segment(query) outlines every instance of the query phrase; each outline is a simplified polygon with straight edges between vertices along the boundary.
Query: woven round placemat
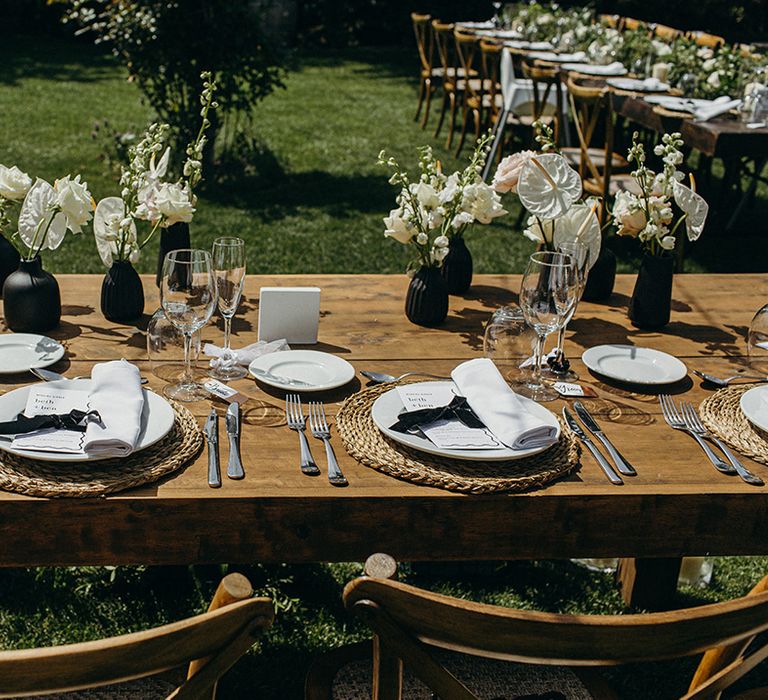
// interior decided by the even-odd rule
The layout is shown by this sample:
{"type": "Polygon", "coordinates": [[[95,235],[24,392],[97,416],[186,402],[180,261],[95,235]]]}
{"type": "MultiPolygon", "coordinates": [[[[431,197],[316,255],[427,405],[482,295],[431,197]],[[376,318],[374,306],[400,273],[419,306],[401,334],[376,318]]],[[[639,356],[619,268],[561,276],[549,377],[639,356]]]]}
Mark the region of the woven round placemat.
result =
{"type": "Polygon", "coordinates": [[[573,471],[578,467],[580,449],[573,434],[561,423],[561,437],[557,444],[538,454],[524,459],[499,462],[472,461],[444,459],[405,447],[384,436],[373,422],[371,408],[377,398],[393,388],[391,383],[362,390],[346,399],[337,414],[337,429],[347,452],[364,465],[391,476],[418,484],[467,493],[518,492],[540,487],[573,471]]]}
{"type": "Polygon", "coordinates": [[[155,445],[127,457],[87,462],[51,462],[26,459],[5,453],[0,454],[0,489],[30,496],[45,497],[87,497],[102,496],[156,481],[180,469],[198,455],[203,443],[202,433],[193,415],[185,408],[171,401],[175,416],[174,424],[169,434],[155,445]]]}
{"type": "Polygon", "coordinates": [[[721,389],[709,396],[701,402],[699,412],[705,426],[731,448],[752,459],[763,464],[768,464],[768,434],[751,424],[740,408],[740,399],[743,394],[758,384],[742,384],[721,389]]]}

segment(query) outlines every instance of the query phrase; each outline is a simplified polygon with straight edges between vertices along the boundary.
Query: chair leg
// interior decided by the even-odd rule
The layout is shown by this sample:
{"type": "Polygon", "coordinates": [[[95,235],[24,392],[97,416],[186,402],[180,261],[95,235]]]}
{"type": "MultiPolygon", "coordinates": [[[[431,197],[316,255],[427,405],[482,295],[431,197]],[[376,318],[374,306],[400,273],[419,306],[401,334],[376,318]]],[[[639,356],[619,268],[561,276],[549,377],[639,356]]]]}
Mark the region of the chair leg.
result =
{"type": "Polygon", "coordinates": [[[453,133],[455,129],[456,115],[456,94],[451,92],[451,111],[449,131],[448,137],[446,143],[446,148],[450,149],[452,144],[453,138],[453,133]]]}
{"type": "Polygon", "coordinates": [[[438,123],[434,133],[435,139],[439,134],[442,128],[449,100],[449,93],[444,91],[442,102],[441,111],[438,123]]]}
{"type": "Polygon", "coordinates": [[[429,116],[430,111],[431,97],[434,90],[430,78],[427,78],[425,82],[426,88],[425,109],[423,118],[421,123],[421,127],[423,130],[426,126],[429,116]]]}
{"type": "Polygon", "coordinates": [[[426,81],[422,78],[420,82],[419,94],[418,99],[418,105],[416,114],[413,121],[418,121],[425,95],[426,81]]]}
{"type": "Polygon", "coordinates": [[[458,157],[463,147],[465,141],[467,128],[468,119],[469,121],[470,112],[474,118],[475,111],[471,110],[465,109],[463,113],[462,127],[459,142],[455,153],[456,157],[458,157]]]}

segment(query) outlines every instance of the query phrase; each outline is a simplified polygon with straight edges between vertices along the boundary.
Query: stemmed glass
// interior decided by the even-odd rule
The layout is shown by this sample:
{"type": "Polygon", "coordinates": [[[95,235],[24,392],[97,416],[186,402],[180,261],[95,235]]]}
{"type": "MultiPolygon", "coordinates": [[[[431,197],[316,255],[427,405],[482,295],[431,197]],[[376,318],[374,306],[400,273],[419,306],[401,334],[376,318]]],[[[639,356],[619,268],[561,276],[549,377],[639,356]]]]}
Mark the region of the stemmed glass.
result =
{"type": "Polygon", "coordinates": [[[585,288],[589,271],[592,264],[590,248],[579,241],[570,241],[558,245],[558,252],[569,255],[574,262],[577,279],[577,294],[575,302],[570,313],[558,331],[557,346],[557,352],[555,358],[555,363],[541,372],[546,378],[558,381],[573,382],[579,379],[578,374],[572,370],[565,359],[564,348],[564,341],[566,328],[574,314],[585,288]]]}
{"type": "MultiPolygon", "coordinates": [[[[231,322],[240,302],[244,284],[246,271],[245,243],[241,238],[227,237],[215,239],[212,249],[212,258],[214,274],[218,291],[218,308],[224,320],[224,352],[223,359],[231,359],[232,353],[230,345],[231,327],[231,322]]],[[[247,372],[245,368],[233,362],[223,362],[209,372],[210,376],[220,380],[227,381],[238,379],[246,376],[247,372]]]]}
{"type": "Polygon", "coordinates": [[[546,337],[563,326],[572,313],[578,293],[578,279],[573,258],[563,253],[547,251],[535,253],[531,256],[523,278],[520,294],[520,304],[527,322],[536,333],[537,339],[532,377],[527,384],[523,384],[519,389],[520,393],[538,401],[550,401],[558,398],[557,392],[542,380],[541,363],[546,337]]]}
{"type": "Polygon", "coordinates": [[[210,253],[206,251],[193,249],[183,249],[169,252],[164,259],[160,291],[161,305],[169,321],[184,335],[184,371],[178,384],[165,386],[164,393],[167,397],[184,402],[189,402],[202,399],[207,396],[207,392],[194,381],[191,365],[191,344],[193,334],[207,324],[216,308],[217,290],[210,253]]]}
{"type": "Polygon", "coordinates": [[[502,6],[502,2],[493,1],[492,5],[494,9],[494,15],[492,20],[496,28],[501,28],[502,24],[500,15],[500,11],[502,6]]]}

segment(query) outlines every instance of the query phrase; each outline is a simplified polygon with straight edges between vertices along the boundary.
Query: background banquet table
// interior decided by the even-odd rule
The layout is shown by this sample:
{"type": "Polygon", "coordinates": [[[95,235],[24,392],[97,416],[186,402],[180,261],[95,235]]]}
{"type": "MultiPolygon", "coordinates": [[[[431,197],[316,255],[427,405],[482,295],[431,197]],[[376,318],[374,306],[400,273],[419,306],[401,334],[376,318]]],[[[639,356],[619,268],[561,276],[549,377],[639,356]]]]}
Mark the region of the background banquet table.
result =
{"type": "MultiPolygon", "coordinates": [[[[575,474],[536,491],[521,494],[463,495],[399,481],[357,463],[346,454],[334,430],[333,439],[349,488],[333,488],[326,479],[305,477],[299,470],[297,436],[284,425],[282,392],[259,387],[251,379],[234,383],[252,398],[245,406],[242,448],[246,477],[215,490],[207,487],[205,451],[190,466],[165,481],[104,498],[82,499],[39,499],[0,491],[0,566],[340,561],[361,560],[374,551],[386,551],[401,560],[447,560],[594,557],[672,558],[699,554],[768,555],[768,501],[765,490],[715,472],[692,439],[664,425],[655,394],[630,391],[592,376],[578,358],[585,348],[602,343],[632,343],[673,353],[691,367],[725,377],[744,364],[745,334],[752,315],[765,301],[768,284],[764,275],[677,275],[674,284],[672,322],[661,332],[640,331],[629,326],[625,310],[635,277],[619,276],[610,305],[582,303],[568,330],[567,351],[583,380],[596,388],[600,398],[585,401],[638,473],[622,487],[611,486],[588,454],[575,474]]],[[[519,276],[479,275],[466,298],[452,296],[448,320],[440,329],[425,329],[410,324],[403,315],[406,276],[249,276],[246,297],[234,325],[236,347],[256,340],[258,287],[312,284],[322,288],[319,350],[339,354],[359,369],[399,373],[415,369],[446,374],[460,361],[482,355],[482,328],[496,306],[516,300],[519,276]]],[[[158,392],[164,383],[149,372],[144,328],[107,323],[98,310],[100,276],[61,275],[63,321],[51,335],[66,344],[66,359],[51,368],[71,376],[87,374],[95,362],[123,357],[137,363],[158,392]]],[[[689,378],[672,390],[697,403],[712,392],[689,378]]],[[[347,387],[322,395],[333,415],[343,399],[362,387],[357,378],[347,387]]],[[[153,278],[144,277],[148,312],[156,310],[158,300],[153,278]]],[[[31,382],[30,376],[0,376],[2,392],[31,382]]],[[[210,409],[209,401],[191,405],[201,424],[210,409]]],[[[745,459],[746,466],[766,478],[768,468],[745,459]]],[[[205,338],[220,341],[220,329],[208,328],[205,338]]],[[[311,441],[317,457],[322,455],[320,443],[311,441]]],[[[227,454],[222,427],[222,459],[227,454]]],[[[559,412],[561,401],[548,406],[559,412]]]]}

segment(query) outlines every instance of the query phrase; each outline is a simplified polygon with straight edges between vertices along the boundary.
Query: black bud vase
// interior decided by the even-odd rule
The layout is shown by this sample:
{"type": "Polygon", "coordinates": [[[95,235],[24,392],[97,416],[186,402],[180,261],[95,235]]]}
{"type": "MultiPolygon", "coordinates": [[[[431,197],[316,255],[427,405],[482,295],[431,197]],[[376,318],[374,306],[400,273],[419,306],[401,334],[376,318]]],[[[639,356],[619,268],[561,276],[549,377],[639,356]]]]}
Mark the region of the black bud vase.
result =
{"type": "Polygon", "coordinates": [[[453,237],[449,243],[449,251],[443,262],[442,273],[445,280],[448,293],[454,295],[464,294],[471,285],[473,273],[473,263],[471,254],[464,241],[463,237],[453,237]]]}
{"type": "Polygon", "coordinates": [[[144,313],[144,296],[142,283],[138,274],[129,261],[114,261],[103,281],[101,292],[101,310],[107,320],[124,323],[136,320],[144,313]]]}
{"type": "Polygon", "coordinates": [[[421,267],[410,281],[406,298],[405,307],[406,316],[412,323],[427,327],[439,326],[446,319],[448,308],[448,291],[441,270],[435,267],[421,267]]]}
{"type": "Polygon", "coordinates": [[[671,300],[675,261],[671,256],[656,256],[645,254],[642,259],[632,297],[630,301],[628,314],[633,325],[640,328],[660,328],[670,321],[671,300]]]}
{"type": "Polygon", "coordinates": [[[9,275],[18,269],[21,258],[15,247],[4,237],[0,233],[0,299],[2,296],[3,287],[5,281],[9,275]]]}
{"type": "Polygon", "coordinates": [[[582,297],[584,301],[595,302],[605,301],[612,295],[615,282],[617,261],[614,252],[603,245],[599,255],[595,263],[590,270],[582,297]]]}
{"type": "Polygon", "coordinates": [[[156,283],[159,288],[161,282],[163,265],[166,254],[174,250],[191,248],[191,243],[190,232],[188,223],[182,222],[177,222],[169,227],[161,230],[156,280],[156,283]]]}
{"type": "Polygon", "coordinates": [[[3,289],[5,322],[11,331],[26,333],[40,333],[53,329],[59,324],[61,316],[61,303],[59,286],[54,276],[43,270],[40,257],[36,256],[33,260],[21,260],[18,269],[6,278],[3,289]]]}

